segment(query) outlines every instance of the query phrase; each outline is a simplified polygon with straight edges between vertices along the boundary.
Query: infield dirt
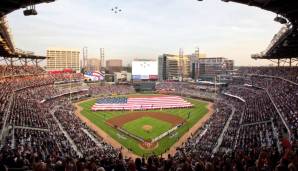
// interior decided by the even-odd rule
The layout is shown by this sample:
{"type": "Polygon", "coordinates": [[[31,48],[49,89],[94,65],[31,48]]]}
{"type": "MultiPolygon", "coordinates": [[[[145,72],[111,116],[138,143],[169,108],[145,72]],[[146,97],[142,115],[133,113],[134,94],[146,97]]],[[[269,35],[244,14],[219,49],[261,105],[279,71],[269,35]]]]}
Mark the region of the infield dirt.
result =
{"type": "Polygon", "coordinates": [[[184,119],[180,117],[165,113],[159,112],[132,112],[134,113],[130,113],[116,117],[113,118],[106,121],[109,125],[120,127],[126,123],[143,117],[150,117],[163,121],[168,122],[172,124],[172,126],[175,126],[184,122],[184,119]]]}

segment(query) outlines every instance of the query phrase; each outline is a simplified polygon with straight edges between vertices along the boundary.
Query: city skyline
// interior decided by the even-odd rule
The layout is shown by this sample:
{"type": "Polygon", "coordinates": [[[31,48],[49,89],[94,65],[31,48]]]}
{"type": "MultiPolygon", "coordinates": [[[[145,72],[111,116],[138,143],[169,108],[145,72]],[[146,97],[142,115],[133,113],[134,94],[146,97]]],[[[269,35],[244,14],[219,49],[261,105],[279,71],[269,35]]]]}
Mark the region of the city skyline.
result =
{"type": "Polygon", "coordinates": [[[167,2],[160,0],[155,0],[148,2],[134,0],[130,0],[123,2],[115,0],[87,1],[79,0],[75,2],[68,0],[62,0],[48,4],[38,5],[36,10],[40,13],[36,16],[24,17],[21,10],[8,15],[9,23],[14,36],[16,47],[26,50],[31,50],[40,55],[45,55],[47,48],[53,47],[72,48],[81,49],[85,46],[88,46],[89,58],[99,58],[99,48],[105,48],[106,52],[106,60],[111,59],[122,59],[125,65],[135,58],[142,58],[157,59],[162,53],[179,54],[179,48],[183,48],[185,54],[190,54],[194,52],[197,47],[209,57],[216,57],[220,56],[235,60],[235,65],[267,65],[270,63],[264,60],[256,61],[251,59],[250,55],[254,53],[258,53],[266,49],[275,33],[278,32],[282,25],[273,21],[275,14],[269,12],[258,8],[243,5],[230,2],[226,3],[218,0],[207,0],[200,2],[193,0],[184,1],[182,2],[178,0],[167,2]],[[118,14],[114,14],[110,9],[118,5],[123,11],[118,14]]]}

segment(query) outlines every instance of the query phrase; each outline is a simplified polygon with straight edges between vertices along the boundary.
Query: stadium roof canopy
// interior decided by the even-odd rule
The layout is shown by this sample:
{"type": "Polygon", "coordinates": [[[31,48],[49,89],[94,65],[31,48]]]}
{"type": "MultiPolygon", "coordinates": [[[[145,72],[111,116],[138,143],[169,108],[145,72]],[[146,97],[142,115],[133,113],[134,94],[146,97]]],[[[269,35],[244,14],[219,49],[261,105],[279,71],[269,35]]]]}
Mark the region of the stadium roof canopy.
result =
{"type": "Polygon", "coordinates": [[[231,1],[239,3],[246,4],[250,6],[254,6],[259,7],[265,10],[271,11],[275,13],[279,14],[285,17],[291,21],[293,23],[295,20],[297,23],[298,15],[298,1],[296,0],[226,0],[227,1],[231,1]]]}
{"type": "Polygon", "coordinates": [[[280,32],[275,35],[269,46],[265,51],[258,54],[252,55],[252,58],[259,59],[271,59],[294,58],[298,58],[298,0],[222,0],[227,2],[230,1],[245,4],[251,6],[255,6],[275,13],[286,19],[288,21],[286,25],[280,31],[280,32]]]}
{"type": "Polygon", "coordinates": [[[1,0],[0,3],[0,57],[21,58],[28,59],[26,58],[35,59],[45,59],[45,57],[32,55],[32,54],[19,53],[16,51],[12,41],[11,38],[6,20],[5,19],[5,15],[21,8],[26,8],[27,6],[31,6],[36,4],[52,2],[56,0],[1,0]]]}

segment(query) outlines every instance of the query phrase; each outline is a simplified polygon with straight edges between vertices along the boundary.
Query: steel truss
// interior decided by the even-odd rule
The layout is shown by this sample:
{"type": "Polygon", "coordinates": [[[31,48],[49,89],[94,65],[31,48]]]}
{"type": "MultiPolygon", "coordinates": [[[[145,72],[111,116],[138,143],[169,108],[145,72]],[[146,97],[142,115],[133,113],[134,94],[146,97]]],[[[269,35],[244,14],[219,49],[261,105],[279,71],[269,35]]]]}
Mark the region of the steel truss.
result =
{"type": "MultiPolygon", "coordinates": [[[[35,65],[37,68],[41,62],[45,59],[46,59],[46,57],[40,56],[17,55],[12,55],[14,56],[0,56],[0,64],[6,64],[6,65],[11,67],[11,72],[15,71],[14,70],[15,65],[16,66],[20,66],[35,65]]],[[[11,74],[13,73],[9,73],[11,74]]]]}
{"type": "Polygon", "coordinates": [[[295,58],[289,58],[273,59],[266,59],[268,60],[276,64],[277,64],[278,67],[283,66],[290,66],[290,67],[294,66],[298,66],[298,57],[293,57],[295,58]]]}

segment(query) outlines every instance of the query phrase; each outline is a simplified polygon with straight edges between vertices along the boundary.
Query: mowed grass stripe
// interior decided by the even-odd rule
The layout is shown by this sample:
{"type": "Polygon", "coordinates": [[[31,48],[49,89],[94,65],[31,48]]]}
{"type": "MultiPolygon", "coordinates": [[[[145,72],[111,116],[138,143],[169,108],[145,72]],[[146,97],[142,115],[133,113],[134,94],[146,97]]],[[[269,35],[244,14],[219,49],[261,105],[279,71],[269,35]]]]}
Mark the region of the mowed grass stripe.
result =
{"type": "Polygon", "coordinates": [[[172,125],[171,123],[167,122],[152,118],[153,117],[141,117],[141,118],[134,120],[124,124],[122,127],[127,131],[145,140],[151,140],[154,138],[171,129],[172,125]],[[145,131],[143,128],[144,125],[148,125],[153,127],[152,128],[151,131],[145,131]]]}
{"type": "Polygon", "coordinates": [[[147,150],[140,148],[139,143],[135,140],[120,133],[116,129],[109,126],[105,123],[105,121],[114,117],[124,115],[132,111],[99,111],[95,112],[91,111],[91,107],[95,104],[96,100],[95,99],[87,101],[79,104],[84,109],[80,113],[104,131],[111,137],[120,143],[128,149],[132,150],[136,154],[140,156],[147,156],[152,154],[156,154],[158,155],[163,153],[171,147],[177,140],[180,137],[192,127],[198,121],[208,112],[207,105],[208,103],[199,100],[188,98],[183,98],[185,99],[193,104],[194,106],[193,108],[175,109],[151,110],[144,112],[151,112],[153,111],[158,112],[162,112],[178,116],[187,120],[186,124],[180,127],[172,138],[168,136],[159,141],[159,145],[156,149],[152,150],[147,150]],[[119,134],[124,137],[126,137],[126,139],[119,138],[119,134]],[[190,111],[190,117],[188,120],[187,118],[190,111]]]}

